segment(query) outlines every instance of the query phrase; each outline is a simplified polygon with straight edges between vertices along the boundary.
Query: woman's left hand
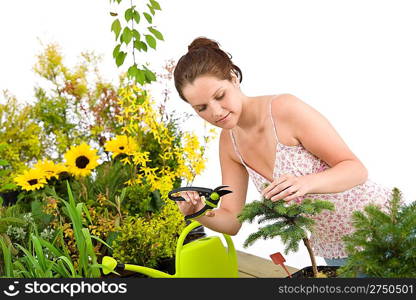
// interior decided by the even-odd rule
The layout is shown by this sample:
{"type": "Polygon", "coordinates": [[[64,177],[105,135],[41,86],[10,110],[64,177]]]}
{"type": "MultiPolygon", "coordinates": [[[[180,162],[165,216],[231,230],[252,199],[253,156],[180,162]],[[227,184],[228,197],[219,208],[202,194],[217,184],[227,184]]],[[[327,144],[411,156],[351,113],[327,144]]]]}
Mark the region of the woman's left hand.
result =
{"type": "Polygon", "coordinates": [[[310,178],[306,176],[296,176],[288,174],[283,174],[283,175],[274,180],[273,182],[262,191],[262,196],[273,201],[277,201],[282,199],[285,201],[290,201],[298,197],[303,196],[309,192],[310,178]]]}

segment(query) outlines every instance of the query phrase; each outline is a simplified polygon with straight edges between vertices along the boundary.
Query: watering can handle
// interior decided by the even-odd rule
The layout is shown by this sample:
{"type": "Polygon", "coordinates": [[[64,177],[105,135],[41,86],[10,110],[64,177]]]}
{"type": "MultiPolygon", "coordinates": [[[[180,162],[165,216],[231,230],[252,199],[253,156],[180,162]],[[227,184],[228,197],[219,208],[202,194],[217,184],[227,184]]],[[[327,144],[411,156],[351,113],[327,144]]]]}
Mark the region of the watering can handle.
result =
{"type": "MultiPolygon", "coordinates": [[[[178,239],[176,250],[176,268],[178,268],[180,264],[180,255],[183,245],[183,243],[186,237],[189,233],[189,232],[197,227],[203,225],[197,221],[193,220],[192,220],[190,224],[187,226],[185,228],[180,235],[178,239]]],[[[229,258],[232,263],[232,267],[235,272],[234,277],[238,277],[238,264],[236,252],[235,247],[232,240],[230,236],[226,234],[223,234],[224,237],[228,247],[228,252],[229,258]]]]}
{"type": "Polygon", "coordinates": [[[183,244],[183,243],[185,239],[189,233],[191,231],[197,227],[201,226],[201,223],[200,223],[196,221],[192,221],[189,225],[187,225],[183,231],[181,233],[178,239],[177,244],[176,253],[177,257],[182,248],[183,244]]]}

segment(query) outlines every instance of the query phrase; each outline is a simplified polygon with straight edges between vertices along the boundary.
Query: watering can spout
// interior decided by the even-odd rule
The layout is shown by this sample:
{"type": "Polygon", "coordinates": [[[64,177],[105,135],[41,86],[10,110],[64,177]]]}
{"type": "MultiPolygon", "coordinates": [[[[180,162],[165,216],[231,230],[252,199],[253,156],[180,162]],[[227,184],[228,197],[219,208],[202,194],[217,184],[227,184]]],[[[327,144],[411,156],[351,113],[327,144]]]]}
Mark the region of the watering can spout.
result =
{"type": "Polygon", "coordinates": [[[146,267],[136,265],[128,264],[118,264],[116,260],[113,258],[108,256],[104,256],[102,262],[103,270],[103,274],[106,275],[112,272],[117,269],[132,271],[143,274],[150,277],[155,278],[170,278],[174,277],[174,276],[164,272],[146,267]]]}
{"type": "Polygon", "coordinates": [[[174,276],[164,272],[154,269],[137,265],[125,264],[125,270],[133,271],[139,273],[146,275],[153,278],[174,278],[174,276]]]}

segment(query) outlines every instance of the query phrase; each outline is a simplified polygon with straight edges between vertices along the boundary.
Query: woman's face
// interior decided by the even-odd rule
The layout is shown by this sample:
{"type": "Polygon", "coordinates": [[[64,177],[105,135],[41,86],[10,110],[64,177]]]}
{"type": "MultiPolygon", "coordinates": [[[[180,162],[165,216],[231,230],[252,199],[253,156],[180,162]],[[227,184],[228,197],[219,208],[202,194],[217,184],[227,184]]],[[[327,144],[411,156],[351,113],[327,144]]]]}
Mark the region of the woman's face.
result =
{"type": "Polygon", "coordinates": [[[189,103],[201,118],[213,125],[221,128],[230,129],[236,126],[241,110],[241,94],[240,90],[235,83],[228,80],[221,80],[213,76],[207,75],[203,76],[197,77],[192,84],[187,84],[184,88],[182,92],[189,103]]]}

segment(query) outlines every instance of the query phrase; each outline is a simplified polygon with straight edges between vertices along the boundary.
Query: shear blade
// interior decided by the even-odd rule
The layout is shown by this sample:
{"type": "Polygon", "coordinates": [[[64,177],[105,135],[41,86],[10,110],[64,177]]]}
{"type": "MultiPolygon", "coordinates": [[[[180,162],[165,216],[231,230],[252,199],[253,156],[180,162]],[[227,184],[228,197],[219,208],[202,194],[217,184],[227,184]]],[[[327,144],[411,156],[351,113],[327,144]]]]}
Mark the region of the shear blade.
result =
{"type": "Polygon", "coordinates": [[[217,187],[213,190],[217,192],[218,191],[222,189],[222,188],[229,187],[228,185],[222,185],[217,187]]]}

